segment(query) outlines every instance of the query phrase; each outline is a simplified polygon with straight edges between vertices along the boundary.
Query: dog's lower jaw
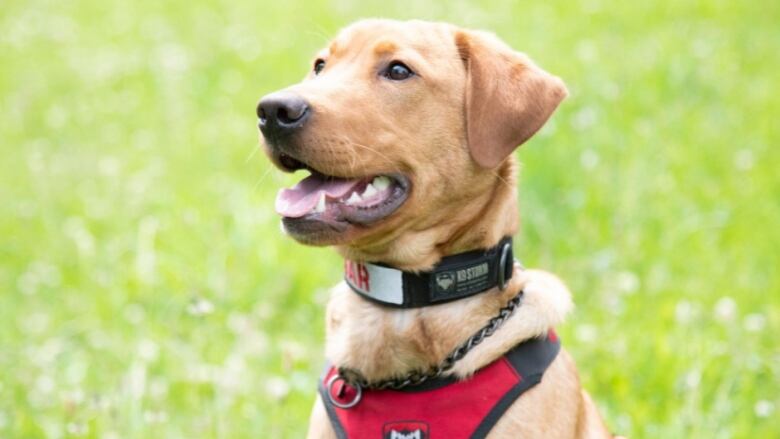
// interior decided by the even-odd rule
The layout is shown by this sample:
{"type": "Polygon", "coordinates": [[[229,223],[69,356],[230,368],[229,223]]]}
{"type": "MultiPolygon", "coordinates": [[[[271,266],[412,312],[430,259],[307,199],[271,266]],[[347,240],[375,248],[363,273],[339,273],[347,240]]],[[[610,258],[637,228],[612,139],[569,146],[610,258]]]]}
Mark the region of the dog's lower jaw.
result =
{"type": "Polygon", "coordinates": [[[385,263],[403,270],[418,271],[428,270],[444,256],[481,248],[489,248],[495,245],[502,237],[515,235],[519,222],[517,206],[516,173],[517,165],[513,156],[509,156],[499,168],[492,172],[495,176],[491,187],[482,195],[459,207],[460,213],[455,213],[445,222],[420,228],[412,227],[402,228],[387,236],[367,243],[347,243],[336,247],[340,254],[346,259],[352,260],[385,263]]]}

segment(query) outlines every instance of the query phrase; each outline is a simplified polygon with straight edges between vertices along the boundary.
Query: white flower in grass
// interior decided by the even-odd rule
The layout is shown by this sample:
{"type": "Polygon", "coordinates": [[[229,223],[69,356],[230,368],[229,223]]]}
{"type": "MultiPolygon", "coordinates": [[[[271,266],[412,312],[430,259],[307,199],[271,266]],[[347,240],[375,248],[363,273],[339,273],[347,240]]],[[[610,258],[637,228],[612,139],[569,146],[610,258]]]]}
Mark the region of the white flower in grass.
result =
{"type": "Polygon", "coordinates": [[[52,105],[44,114],[46,123],[48,127],[55,129],[63,127],[68,121],[70,113],[66,109],[59,105],[52,105]]]}
{"type": "Polygon", "coordinates": [[[745,329],[749,332],[760,332],[765,328],[766,324],[766,319],[764,315],[759,313],[754,313],[748,315],[744,318],[743,325],[745,329]]]}
{"type": "Polygon", "coordinates": [[[234,334],[239,335],[243,335],[248,333],[253,330],[253,325],[251,320],[249,316],[243,313],[231,312],[227,318],[227,326],[234,334]]]}
{"type": "Polygon", "coordinates": [[[675,318],[678,323],[683,324],[687,324],[691,322],[694,318],[696,313],[696,309],[694,305],[690,302],[685,300],[681,300],[676,304],[675,309],[675,318]]]}
{"type": "Polygon", "coordinates": [[[580,155],[580,161],[583,168],[587,170],[590,170],[596,167],[599,163],[600,159],[597,153],[590,149],[585,149],[580,155]]]}
{"type": "Polygon", "coordinates": [[[113,341],[106,333],[97,331],[93,331],[86,335],[88,346],[96,350],[105,350],[109,348],[113,341]]]}
{"type": "Polygon", "coordinates": [[[161,410],[146,410],[143,414],[144,423],[145,422],[148,424],[158,424],[166,422],[168,420],[168,416],[166,412],[161,410]]]}
{"type": "Polygon", "coordinates": [[[157,61],[156,65],[162,66],[164,69],[174,73],[180,73],[186,71],[189,67],[189,55],[183,46],[171,43],[167,43],[157,47],[156,51],[157,61]]]}
{"type": "Polygon", "coordinates": [[[686,389],[691,390],[698,388],[701,381],[701,371],[697,369],[694,369],[684,374],[683,379],[683,384],[686,389]]]}
{"type": "Polygon", "coordinates": [[[622,315],[625,310],[625,305],[624,301],[621,296],[615,294],[611,294],[603,298],[606,306],[612,314],[617,315],[622,315]]]}
{"type": "Polygon", "coordinates": [[[159,346],[153,340],[145,339],[140,341],[137,348],[138,356],[143,360],[149,362],[155,361],[158,357],[159,351],[159,346]]]}
{"type": "Polygon", "coordinates": [[[760,400],[755,403],[754,407],[754,411],[757,417],[764,418],[769,417],[775,411],[775,406],[773,402],[766,400],[760,400]]]}
{"type": "Polygon", "coordinates": [[[231,353],[226,359],[223,366],[215,369],[214,374],[216,384],[227,394],[235,394],[245,389],[246,380],[245,377],[247,368],[245,360],[242,355],[235,353],[231,353]]]}
{"type": "Polygon", "coordinates": [[[35,389],[43,395],[47,395],[51,393],[54,389],[56,384],[54,380],[50,376],[46,375],[40,375],[36,381],[35,385],[35,389]]]}
{"type": "Polygon", "coordinates": [[[629,271],[621,271],[616,275],[615,282],[617,289],[621,292],[627,294],[631,294],[636,292],[639,288],[640,284],[640,280],[638,276],[633,272],[629,271]]]}
{"type": "Polygon", "coordinates": [[[733,321],[737,313],[737,304],[732,298],[728,297],[723,297],[716,302],[714,309],[714,317],[718,320],[722,322],[728,322],[733,321]]]}
{"type": "Polygon", "coordinates": [[[186,375],[187,379],[191,382],[205,384],[214,382],[215,370],[213,366],[203,363],[195,363],[187,365],[186,375]]]}
{"type": "Polygon", "coordinates": [[[77,436],[84,436],[89,432],[88,427],[85,423],[81,422],[71,422],[66,425],[66,430],[70,435],[77,436]]]}
{"type": "Polygon", "coordinates": [[[755,163],[755,159],[753,153],[750,149],[741,149],[736,152],[734,158],[734,164],[737,170],[742,171],[748,171],[753,168],[755,163]]]}
{"type": "Polygon", "coordinates": [[[111,409],[112,405],[111,399],[107,395],[99,394],[93,394],[88,400],[88,409],[92,411],[97,411],[106,412],[111,409]]]}
{"type": "Polygon", "coordinates": [[[275,309],[270,302],[262,302],[257,304],[253,310],[253,313],[256,318],[262,321],[270,318],[275,315],[275,309]]]}
{"type": "Polygon", "coordinates": [[[100,173],[104,176],[109,177],[116,177],[120,173],[121,167],[121,163],[119,159],[111,156],[101,158],[98,162],[98,169],[100,173]]]}
{"type": "Polygon", "coordinates": [[[284,398],[290,392],[290,387],[286,380],[280,377],[272,377],[266,380],[265,386],[265,390],[269,396],[277,400],[284,398]]]}
{"type": "Polygon", "coordinates": [[[301,361],[306,359],[309,351],[306,346],[299,342],[292,340],[283,340],[280,344],[282,355],[285,360],[289,362],[296,362],[301,361]]]}
{"type": "Polygon", "coordinates": [[[691,46],[691,51],[696,58],[701,59],[706,59],[710,57],[713,51],[713,45],[711,41],[707,39],[703,38],[699,38],[692,41],[691,46]]]}
{"type": "Polygon", "coordinates": [[[35,261],[29,265],[28,269],[17,278],[17,288],[25,295],[33,295],[37,293],[42,286],[51,287],[56,287],[60,285],[62,276],[60,270],[57,266],[41,261],[35,261]]]}
{"type": "Polygon", "coordinates": [[[50,320],[50,316],[44,312],[33,312],[19,319],[19,326],[27,333],[35,335],[44,333],[49,326],[50,320]]]}
{"type": "Polygon", "coordinates": [[[145,318],[145,313],[144,308],[140,305],[135,303],[131,303],[124,307],[123,312],[123,316],[126,321],[134,325],[140,324],[145,318]]]}
{"type": "Polygon", "coordinates": [[[598,337],[598,333],[596,328],[594,325],[586,324],[582,324],[577,327],[575,335],[578,340],[582,342],[587,343],[595,342],[598,337]]]}
{"type": "Polygon", "coordinates": [[[88,366],[84,360],[79,358],[74,358],[65,368],[64,373],[62,377],[65,382],[72,385],[78,385],[83,382],[88,372],[87,369],[88,366]]]}
{"type": "Polygon", "coordinates": [[[190,302],[188,306],[187,311],[191,314],[195,316],[202,316],[210,314],[214,311],[214,305],[209,301],[203,298],[195,297],[190,302]]]}
{"type": "MultiPolygon", "coordinates": [[[[598,114],[595,107],[584,107],[572,116],[571,123],[575,130],[582,131],[587,129],[595,124],[598,119],[598,114]]],[[[596,159],[596,162],[592,164],[594,165],[598,164],[598,157],[591,151],[596,159]]],[[[583,162],[583,166],[587,169],[592,169],[588,168],[583,162]]]]}
{"type": "Polygon", "coordinates": [[[124,378],[124,383],[125,393],[134,400],[138,400],[142,398],[146,390],[147,374],[146,365],[140,362],[136,362],[130,366],[124,378]]]}
{"type": "MultiPolygon", "coordinates": [[[[598,57],[598,45],[592,40],[583,40],[578,43],[575,47],[575,51],[576,55],[581,61],[588,62],[595,62],[598,57]]],[[[597,7],[594,2],[590,2],[590,4],[586,5],[587,10],[590,11],[597,7]]]]}
{"type": "Polygon", "coordinates": [[[168,394],[169,390],[169,386],[168,381],[164,378],[157,377],[151,380],[149,384],[149,394],[151,398],[159,400],[165,398],[168,394]]]}
{"type": "Polygon", "coordinates": [[[66,405],[71,406],[77,406],[83,404],[86,398],[83,389],[76,388],[62,393],[62,398],[66,405]]]}

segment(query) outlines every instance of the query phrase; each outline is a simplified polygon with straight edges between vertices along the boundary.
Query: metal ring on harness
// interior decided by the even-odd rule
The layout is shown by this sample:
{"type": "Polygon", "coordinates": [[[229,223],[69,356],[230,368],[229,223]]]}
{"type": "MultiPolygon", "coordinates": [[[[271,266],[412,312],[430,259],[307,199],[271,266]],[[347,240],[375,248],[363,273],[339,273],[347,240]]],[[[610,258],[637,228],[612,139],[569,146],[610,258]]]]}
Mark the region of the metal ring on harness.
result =
{"type": "Polygon", "coordinates": [[[333,395],[333,387],[336,382],[340,379],[345,381],[343,377],[336,373],[329,379],[326,385],[327,393],[328,397],[333,405],[340,408],[344,409],[348,409],[353,407],[359,403],[362,397],[362,387],[357,383],[354,387],[356,391],[355,396],[353,400],[346,403],[343,403],[336,400],[333,395]]]}
{"type": "Polygon", "coordinates": [[[508,260],[508,256],[511,249],[511,243],[505,243],[501,250],[498,268],[498,287],[500,291],[504,291],[506,288],[508,283],[508,279],[506,279],[507,266],[508,260]]]}

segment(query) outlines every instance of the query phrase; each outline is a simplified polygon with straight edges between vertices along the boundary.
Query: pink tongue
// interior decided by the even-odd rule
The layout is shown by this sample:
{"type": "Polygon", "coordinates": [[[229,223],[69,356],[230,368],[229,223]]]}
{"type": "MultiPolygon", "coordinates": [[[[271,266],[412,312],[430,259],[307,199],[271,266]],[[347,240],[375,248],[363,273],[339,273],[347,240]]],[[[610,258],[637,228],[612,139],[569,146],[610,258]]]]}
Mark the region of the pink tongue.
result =
{"type": "Polygon", "coordinates": [[[335,179],[326,179],[317,175],[310,175],[291,188],[287,189],[282,189],[278,192],[275,204],[276,212],[283,216],[295,218],[303,216],[312,211],[316,206],[323,191],[329,198],[334,199],[342,197],[360,182],[359,178],[355,180],[335,179]]]}

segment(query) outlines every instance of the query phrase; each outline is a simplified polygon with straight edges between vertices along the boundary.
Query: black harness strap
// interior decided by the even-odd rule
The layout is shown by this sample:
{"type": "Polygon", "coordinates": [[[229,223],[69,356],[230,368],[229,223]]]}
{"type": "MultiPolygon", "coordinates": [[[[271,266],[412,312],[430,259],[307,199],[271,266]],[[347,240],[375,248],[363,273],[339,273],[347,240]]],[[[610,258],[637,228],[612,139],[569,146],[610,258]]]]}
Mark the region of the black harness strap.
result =
{"type": "Polygon", "coordinates": [[[526,391],[540,382],[545,371],[557,356],[560,350],[560,341],[554,333],[549,333],[546,337],[527,340],[511,350],[505,355],[514,369],[518,372],[522,379],[505,394],[482,421],[471,437],[473,439],[485,438],[498,421],[514,402],[526,391]]]}

